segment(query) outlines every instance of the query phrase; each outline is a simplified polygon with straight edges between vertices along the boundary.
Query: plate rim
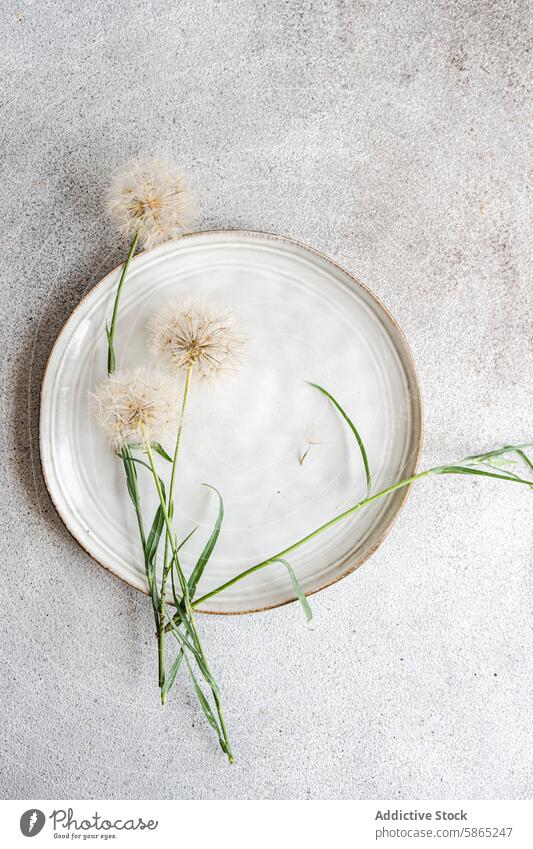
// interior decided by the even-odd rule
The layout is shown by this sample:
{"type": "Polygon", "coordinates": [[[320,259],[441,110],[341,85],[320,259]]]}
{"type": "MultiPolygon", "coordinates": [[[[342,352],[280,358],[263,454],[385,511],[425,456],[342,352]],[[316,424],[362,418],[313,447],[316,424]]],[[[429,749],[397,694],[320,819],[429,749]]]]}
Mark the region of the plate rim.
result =
{"type": "MultiPolygon", "coordinates": [[[[415,433],[416,443],[413,456],[414,460],[411,476],[417,473],[424,440],[424,406],[420,379],[411,348],[403,331],[398,322],[383,303],[367,285],[330,256],[300,240],[267,231],[237,228],[216,228],[182,234],[150,249],[142,250],[131,258],[130,267],[138,260],[168,244],[181,242],[191,238],[216,235],[242,237],[253,237],[295,245],[325,261],[347,276],[355,287],[362,289],[385,314],[399,336],[411,371],[411,376],[416,388],[415,408],[419,419],[415,433]]],[[[52,357],[71,319],[93,292],[105,284],[108,278],[117,274],[123,265],[124,261],[111,270],[88,290],[69,314],[56,337],[47,357],[42,377],[39,395],[39,458],[42,475],[48,495],[56,512],[70,535],[80,547],[96,563],[131,588],[149,596],[147,588],[134,585],[111,566],[100,561],[75,534],[54,498],[52,488],[43,459],[44,444],[43,421],[44,391],[52,357]]],[[[305,593],[309,597],[339,582],[353,573],[375,554],[397,521],[405,505],[412,487],[411,482],[404,489],[399,498],[396,512],[388,522],[379,538],[364,555],[332,579],[305,593]]],[[[295,598],[260,607],[243,610],[214,610],[195,608],[196,613],[217,616],[238,616],[264,612],[295,603],[299,600],[295,598]]]]}

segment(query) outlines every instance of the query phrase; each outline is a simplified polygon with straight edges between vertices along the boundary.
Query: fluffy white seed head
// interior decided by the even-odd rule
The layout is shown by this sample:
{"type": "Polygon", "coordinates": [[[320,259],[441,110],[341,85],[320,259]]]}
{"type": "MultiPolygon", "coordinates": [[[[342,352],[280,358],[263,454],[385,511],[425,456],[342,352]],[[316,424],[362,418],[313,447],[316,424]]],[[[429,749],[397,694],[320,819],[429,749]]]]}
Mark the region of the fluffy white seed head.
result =
{"type": "Polygon", "coordinates": [[[146,248],[153,247],[186,231],[193,221],[195,212],[195,198],[184,176],[173,169],[165,161],[158,159],[132,161],[114,176],[108,195],[108,205],[110,213],[123,233],[131,239],[138,230],[140,243],[146,248]]]}
{"type": "Polygon", "coordinates": [[[233,373],[242,365],[242,350],[246,342],[246,338],[239,333],[237,318],[225,309],[214,303],[197,303],[187,301],[168,304],[153,316],[148,326],[149,340],[149,347],[152,353],[165,360],[175,372],[185,371],[192,365],[194,376],[205,382],[210,382],[233,373]]]}
{"type": "Polygon", "coordinates": [[[176,392],[174,382],[159,372],[140,367],[133,369],[118,370],[101,381],[92,395],[95,420],[114,450],[119,450],[127,444],[138,443],[145,440],[162,442],[173,428],[177,407],[176,392]]]}

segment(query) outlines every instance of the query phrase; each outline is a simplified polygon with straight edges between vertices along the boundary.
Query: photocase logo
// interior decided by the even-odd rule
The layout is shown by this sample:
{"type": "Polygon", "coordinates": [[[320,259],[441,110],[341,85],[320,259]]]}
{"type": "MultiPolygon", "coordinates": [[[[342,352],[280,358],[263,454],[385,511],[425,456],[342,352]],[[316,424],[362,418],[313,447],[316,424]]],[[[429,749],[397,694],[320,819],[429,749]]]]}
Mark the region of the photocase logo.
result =
{"type": "Polygon", "coordinates": [[[33,837],[40,833],[45,823],[46,819],[45,815],[40,809],[29,809],[23,813],[20,819],[20,829],[23,835],[27,837],[33,837]]]}

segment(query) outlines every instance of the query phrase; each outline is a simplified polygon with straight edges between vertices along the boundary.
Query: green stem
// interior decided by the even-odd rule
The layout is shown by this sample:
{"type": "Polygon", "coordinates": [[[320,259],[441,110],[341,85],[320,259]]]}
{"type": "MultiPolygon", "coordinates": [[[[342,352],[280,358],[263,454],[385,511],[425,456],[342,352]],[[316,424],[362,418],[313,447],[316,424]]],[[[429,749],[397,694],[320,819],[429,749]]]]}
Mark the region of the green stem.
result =
{"type": "Polygon", "coordinates": [[[108,344],[108,356],[107,369],[109,374],[115,371],[116,363],[114,349],[114,339],[120,299],[123,285],[125,280],[129,265],[134,253],[139,237],[139,232],[136,232],[132,241],[127,258],[123,265],[116,293],[110,327],[106,328],[108,344]]]}
{"type": "MultiPolygon", "coordinates": [[[[143,428],[142,433],[144,444],[144,449],[148,457],[150,466],[153,476],[162,511],[168,539],[173,556],[178,564],[178,554],[173,535],[169,514],[157,472],[155,467],[155,463],[151,446],[150,441],[147,437],[143,428]]],[[[178,572],[182,586],[182,592],[186,594],[186,581],[183,585],[184,578],[180,568],[178,572]]]]}
{"type": "MultiPolygon", "coordinates": [[[[163,705],[166,700],[166,694],[163,690],[165,679],[164,645],[165,641],[165,612],[166,590],[168,574],[172,564],[172,559],[169,565],[169,544],[168,535],[165,535],[165,543],[162,580],[160,598],[158,640],[158,655],[159,685],[161,689],[161,701],[163,705]]],[[[168,506],[169,518],[173,513],[173,495],[177,463],[183,428],[186,407],[192,372],[192,363],[187,370],[186,379],[182,401],[177,435],[172,466],[168,497],[168,506]]]]}
{"type": "MultiPolygon", "coordinates": [[[[179,565],[178,552],[174,539],[169,515],[155,466],[151,445],[146,433],[142,431],[144,447],[148,457],[160,503],[164,519],[168,539],[173,559],[176,564],[186,610],[189,618],[188,622],[193,632],[197,648],[208,674],[212,678],[205,656],[194,617],[193,607],[189,595],[187,582],[179,565]]],[[[218,692],[215,687],[211,687],[220,721],[226,752],[231,763],[233,763],[233,757],[218,692]]]]}
{"type": "Polygon", "coordinates": [[[186,406],[190,387],[193,366],[192,364],[187,368],[186,378],[182,402],[180,414],[178,430],[175,448],[169,488],[169,502],[171,504],[174,485],[177,462],[181,440],[184,422],[186,406]]]}
{"type": "Polygon", "coordinates": [[[395,490],[408,485],[414,481],[430,474],[432,470],[428,470],[398,483],[362,501],[341,513],[288,547],[273,555],[267,559],[245,570],[203,596],[194,601],[193,606],[197,606],[251,574],[267,566],[290,553],[368,504],[395,490]]]}
{"type": "Polygon", "coordinates": [[[506,480],[531,486],[532,482],[524,479],[495,473],[491,473],[462,466],[450,466],[434,467],[398,482],[363,500],[333,518],[293,544],[265,560],[245,570],[226,582],[193,602],[193,607],[196,607],[212,597],[233,585],[244,578],[292,552],[344,519],[355,513],[369,504],[387,495],[416,481],[433,474],[460,474],[479,475],[506,480]]]}
{"type": "MultiPolygon", "coordinates": [[[[224,744],[224,750],[228,757],[230,763],[234,763],[234,758],[224,717],[220,697],[216,687],[211,687],[211,691],[214,699],[220,723],[224,744]]],[[[186,596],[185,603],[189,616],[190,624],[193,631],[197,648],[209,677],[212,679],[212,674],[205,655],[194,616],[193,606],[188,595],[186,596]]]]}

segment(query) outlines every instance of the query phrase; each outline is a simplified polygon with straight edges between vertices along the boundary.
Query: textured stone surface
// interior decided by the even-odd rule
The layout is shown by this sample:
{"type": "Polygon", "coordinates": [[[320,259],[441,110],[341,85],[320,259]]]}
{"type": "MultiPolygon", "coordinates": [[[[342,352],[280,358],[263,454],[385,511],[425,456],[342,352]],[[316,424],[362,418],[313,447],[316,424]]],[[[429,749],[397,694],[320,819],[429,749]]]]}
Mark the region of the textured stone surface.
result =
{"type": "Polygon", "coordinates": [[[4,354],[1,629],[2,710],[0,790],[7,797],[54,798],[523,798],[531,793],[531,669],[531,498],[517,486],[443,478],[420,484],[381,550],[357,574],[313,598],[315,621],[307,628],[295,606],[258,616],[201,620],[207,647],[222,684],[238,762],[230,770],[211,738],[189,691],[178,690],[163,712],[158,705],[151,613],[146,599],[93,563],[69,536],[50,504],[40,474],[37,445],[39,389],[46,357],[62,324],[85,291],[124,257],[125,246],[109,227],[100,203],[112,170],[137,152],[171,152],[194,176],[202,203],[201,227],[259,228],[300,238],[329,253],[371,286],[403,326],[417,359],[425,399],[425,464],[449,460],[503,441],[531,439],[531,337],[526,218],[526,4],[509,0],[318,2],[208,2],[6,2],[1,7],[5,85],[2,290],[4,354]]]}

